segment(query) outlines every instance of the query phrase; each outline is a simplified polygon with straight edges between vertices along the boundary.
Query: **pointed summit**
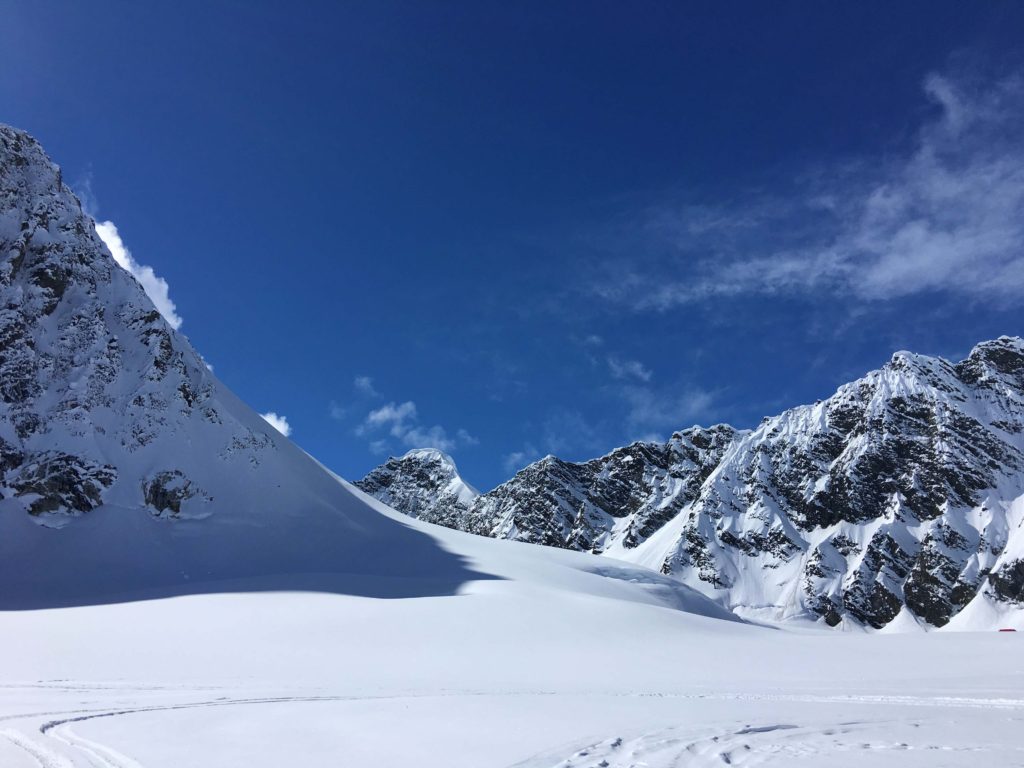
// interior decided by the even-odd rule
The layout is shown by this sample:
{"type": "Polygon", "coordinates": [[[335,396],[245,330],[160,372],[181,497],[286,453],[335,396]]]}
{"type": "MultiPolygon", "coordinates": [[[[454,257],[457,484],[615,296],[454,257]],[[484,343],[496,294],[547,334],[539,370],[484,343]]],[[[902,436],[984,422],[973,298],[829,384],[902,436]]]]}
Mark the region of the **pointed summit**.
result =
{"type": "Polygon", "coordinates": [[[412,449],[400,458],[393,457],[355,483],[357,487],[395,509],[411,517],[452,527],[461,527],[459,520],[468,510],[480,493],[463,480],[452,458],[439,449],[412,449]]]}

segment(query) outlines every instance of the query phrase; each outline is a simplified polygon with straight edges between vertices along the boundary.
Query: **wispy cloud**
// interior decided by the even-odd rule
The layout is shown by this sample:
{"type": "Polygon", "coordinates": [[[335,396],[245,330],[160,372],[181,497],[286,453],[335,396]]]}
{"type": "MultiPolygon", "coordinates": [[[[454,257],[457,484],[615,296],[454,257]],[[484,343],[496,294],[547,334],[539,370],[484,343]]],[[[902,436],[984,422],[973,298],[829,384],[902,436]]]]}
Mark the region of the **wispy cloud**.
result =
{"type": "Polygon", "coordinates": [[[421,424],[416,404],[412,401],[405,401],[400,403],[390,402],[376,409],[370,411],[356,430],[356,434],[371,439],[370,446],[372,451],[379,453],[389,449],[389,443],[380,435],[387,435],[408,448],[434,448],[448,452],[453,451],[459,447],[476,445],[479,441],[464,429],[457,429],[453,435],[440,425],[429,426],[421,424]]]}
{"type": "Polygon", "coordinates": [[[588,456],[607,446],[607,425],[603,423],[594,423],[577,410],[569,408],[555,408],[549,412],[543,421],[540,441],[544,449],[551,454],[560,455],[571,454],[577,456],[588,456]]]}
{"type": "Polygon", "coordinates": [[[354,410],[361,410],[362,406],[357,405],[360,401],[364,403],[368,400],[380,400],[383,396],[376,388],[372,377],[365,375],[357,375],[352,382],[352,387],[355,397],[350,399],[356,401],[347,405],[344,405],[333,399],[328,402],[328,413],[331,419],[338,421],[345,421],[354,410]]]}
{"type": "Polygon", "coordinates": [[[707,423],[713,416],[717,404],[715,394],[693,386],[654,386],[639,379],[615,382],[606,390],[619,404],[614,410],[623,415],[593,422],[578,410],[559,408],[551,410],[533,433],[531,440],[502,457],[502,469],[509,475],[541,457],[542,451],[568,460],[585,460],[599,455],[624,442],[636,440],[663,442],[674,431],[699,423],[707,423]]]}
{"type": "Polygon", "coordinates": [[[287,418],[274,412],[269,412],[260,414],[262,418],[279,432],[286,437],[292,435],[292,429],[288,422],[287,418]]]}
{"type": "Polygon", "coordinates": [[[502,468],[505,474],[510,476],[534,461],[542,457],[540,453],[531,443],[526,443],[521,450],[512,451],[502,457],[502,468]]]}
{"type": "Polygon", "coordinates": [[[479,445],[479,439],[471,435],[467,430],[461,428],[456,431],[456,439],[461,445],[472,446],[479,445]]]}
{"type": "Polygon", "coordinates": [[[715,298],[757,294],[836,295],[867,303],[938,291],[974,298],[1015,300],[1024,288],[1024,136],[1024,78],[1015,75],[984,83],[966,73],[928,76],[922,92],[934,108],[934,116],[922,124],[908,149],[886,157],[863,157],[805,171],[787,194],[749,194],[739,201],[715,206],[664,206],[646,214],[639,232],[673,254],[648,268],[623,268],[594,289],[600,296],[641,309],[661,310],[715,298]]]}
{"type": "Polygon", "coordinates": [[[76,196],[77,196],[84,212],[91,217],[96,219],[99,208],[98,200],[93,187],[93,173],[91,164],[72,186],[76,196]]]}
{"type": "Polygon", "coordinates": [[[410,400],[399,404],[392,402],[370,412],[360,428],[363,432],[380,428],[387,428],[392,436],[400,437],[408,432],[410,428],[410,423],[418,419],[416,404],[410,400]]]}
{"type": "Polygon", "coordinates": [[[382,396],[375,388],[373,379],[369,376],[361,375],[356,377],[353,382],[353,387],[357,393],[367,397],[377,398],[382,396]]]}
{"type": "Polygon", "coordinates": [[[631,439],[660,440],[673,431],[707,419],[714,404],[714,394],[698,388],[655,388],[648,386],[631,384],[619,387],[618,393],[627,405],[626,420],[631,439]]]}
{"type": "Polygon", "coordinates": [[[607,361],[610,372],[613,378],[621,380],[638,380],[644,382],[649,382],[653,375],[651,370],[647,368],[640,362],[635,360],[623,359],[613,356],[608,356],[607,361]]]}

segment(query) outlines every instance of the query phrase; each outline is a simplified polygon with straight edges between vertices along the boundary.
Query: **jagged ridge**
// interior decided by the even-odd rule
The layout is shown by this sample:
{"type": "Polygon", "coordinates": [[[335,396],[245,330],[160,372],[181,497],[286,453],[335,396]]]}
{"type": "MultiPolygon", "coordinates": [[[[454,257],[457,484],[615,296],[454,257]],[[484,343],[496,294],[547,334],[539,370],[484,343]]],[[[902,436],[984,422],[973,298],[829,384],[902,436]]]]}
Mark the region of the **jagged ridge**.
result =
{"type": "MultiPolygon", "coordinates": [[[[522,470],[514,478],[468,504],[418,502],[431,509],[429,520],[480,534],[599,553],[641,562],[676,576],[738,610],[778,619],[803,616],[819,617],[833,626],[847,618],[876,628],[888,624],[904,609],[930,625],[942,626],[975,598],[1024,604],[1024,538],[1021,532],[1024,486],[1024,341],[1004,337],[980,344],[960,363],[900,351],[881,369],[839,389],[831,398],[763,420],[755,431],[739,431],[726,426],[677,432],[666,444],[634,443],[593,461],[572,464],[550,456],[522,470]]],[[[401,493],[392,493],[387,502],[408,514],[418,514],[401,493]]],[[[414,471],[395,483],[417,486],[414,471]]]]}

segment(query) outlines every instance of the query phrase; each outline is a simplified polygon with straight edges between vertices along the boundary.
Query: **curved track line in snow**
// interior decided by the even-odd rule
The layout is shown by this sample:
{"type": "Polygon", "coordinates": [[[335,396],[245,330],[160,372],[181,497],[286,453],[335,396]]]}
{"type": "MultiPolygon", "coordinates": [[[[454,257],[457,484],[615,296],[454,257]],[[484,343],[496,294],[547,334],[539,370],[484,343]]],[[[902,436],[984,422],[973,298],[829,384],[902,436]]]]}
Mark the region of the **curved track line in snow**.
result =
{"type": "MultiPolygon", "coordinates": [[[[675,760],[684,765],[701,765],[708,755],[721,764],[753,764],[754,751],[764,760],[782,749],[767,746],[768,742],[795,744],[794,739],[802,734],[814,741],[861,724],[849,722],[830,727],[815,735],[813,729],[789,723],[748,724],[730,732],[716,733],[698,729],[685,736],[675,728],[638,736],[626,742],[619,736],[578,750],[572,757],[556,764],[560,768],[581,768],[595,766],[640,765],[644,762],[608,762],[623,753],[625,743],[634,756],[676,751],[675,760]],[[756,751],[750,742],[763,743],[756,751]]],[[[495,691],[442,691],[438,692],[380,695],[312,695],[225,697],[188,702],[45,712],[2,716],[0,720],[48,718],[38,726],[39,733],[56,741],[73,754],[79,754],[94,768],[143,768],[138,762],[105,745],[80,736],[70,726],[90,720],[136,714],[231,706],[473,696],[493,696],[495,691]]],[[[776,694],[738,693],[679,694],[637,691],[611,695],[678,699],[819,704],[855,704],[956,709],[1024,710],[1024,699],[947,696],[776,694]]],[[[0,733],[35,759],[42,768],[74,768],[75,762],[40,745],[19,731],[8,729],[0,733]]],[[[506,696],[536,696],[553,695],[551,691],[505,691],[506,696]]],[[[538,756],[524,764],[536,765],[538,756]]]]}
{"type": "Polygon", "coordinates": [[[899,706],[908,706],[981,709],[1024,709],[1024,699],[1008,698],[937,696],[879,695],[870,694],[856,695],[778,694],[715,693],[697,694],[646,693],[630,694],[642,697],[655,697],[693,699],[781,702],[834,704],[881,704],[899,706]]]}
{"type": "MultiPolygon", "coordinates": [[[[928,722],[910,721],[900,723],[897,729],[889,719],[841,724],[804,726],[788,724],[747,725],[724,730],[671,727],[626,740],[615,737],[579,749],[570,756],[556,763],[532,760],[519,765],[543,765],[547,768],[646,768],[708,768],[726,765],[745,766],[789,766],[800,760],[800,765],[821,765],[831,763],[845,754],[843,765],[871,765],[884,756],[900,754],[900,764],[932,765],[938,756],[959,753],[957,765],[973,766],[985,763],[984,753],[1006,756],[1005,747],[996,745],[951,743],[940,726],[922,737],[915,732],[928,722]]],[[[1018,753],[1024,751],[1020,746],[1009,749],[1018,753]]]]}
{"type": "Polygon", "coordinates": [[[0,735],[29,755],[41,768],[74,768],[74,764],[68,759],[33,741],[23,734],[13,729],[5,729],[0,731],[0,735]]]}
{"type": "Polygon", "coordinates": [[[69,724],[65,724],[55,728],[51,732],[53,737],[69,747],[82,753],[89,757],[97,768],[143,768],[138,762],[104,745],[80,736],[73,732],[69,724]]]}
{"type": "MultiPolygon", "coordinates": [[[[951,744],[941,738],[915,738],[908,732],[897,737],[889,728],[889,721],[856,721],[846,718],[835,724],[798,725],[791,722],[749,723],[722,730],[729,726],[676,726],[627,738],[616,736],[598,742],[566,749],[570,756],[560,760],[550,750],[515,764],[511,768],[665,768],[735,765],[752,766],[765,764],[787,766],[797,759],[811,759],[823,764],[839,753],[863,753],[861,760],[870,765],[874,755],[905,751],[947,753],[985,752],[985,748],[977,745],[951,744]]],[[[944,710],[1024,710],[1024,699],[943,696],[771,694],[686,694],[638,693],[633,695],[683,699],[790,704],[885,705],[910,708],[917,707],[944,710]]],[[[911,722],[905,727],[917,730],[926,719],[921,722],[911,722]]],[[[976,764],[973,757],[965,766],[976,764]]]]}
{"type": "Polygon", "coordinates": [[[795,760],[808,759],[823,763],[835,758],[838,753],[863,753],[865,764],[871,765],[871,754],[894,751],[978,751],[972,748],[933,744],[914,744],[892,739],[879,739],[877,734],[855,732],[853,728],[829,727],[808,728],[789,724],[778,724],[743,728],[718,733],[669,728],[628,740],[614,738],[583,748],[556,764],[552,768],[666,768],[677,766],[696,768],[727,765],[748,766],[771,764],[786,766],[795,760]]]}
{"type": "Polygon", "coordinates": [[[82,709],[56,710],[41,712],[10,714],[0,716],[0,722],[18,720],[23,720],[66,715],[106,711],[106,708],[96,708],[92,709],[82,709]]]}

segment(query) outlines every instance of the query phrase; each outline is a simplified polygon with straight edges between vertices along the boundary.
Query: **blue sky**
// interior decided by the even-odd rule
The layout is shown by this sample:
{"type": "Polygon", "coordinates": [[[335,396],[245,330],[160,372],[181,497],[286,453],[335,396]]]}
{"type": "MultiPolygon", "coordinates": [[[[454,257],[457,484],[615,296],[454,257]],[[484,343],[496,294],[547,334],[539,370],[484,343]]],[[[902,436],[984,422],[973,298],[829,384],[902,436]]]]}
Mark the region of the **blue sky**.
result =
{"type": "Polygon", "coordinates": [[[296,10],[283,3],[55,3],[4,2],[5,44],[0,53],[0,119],[36,134],[112,235],[116,231],[155,291],[164,281],[181,327],[223,380],[258,410],[286,417],[294,440],[341,474],[356,478],[386,457],[424,444],[450,450],[469,481],[487,489],[543,453],[586,459],[633,439],[667,435],[692,423],[756,424],[763,415],[822,397],[904,348],[958,358],[984,337],[1024,333],[1024,164],[1023,5],[1016,3],[325,3],[296,10]]]}

